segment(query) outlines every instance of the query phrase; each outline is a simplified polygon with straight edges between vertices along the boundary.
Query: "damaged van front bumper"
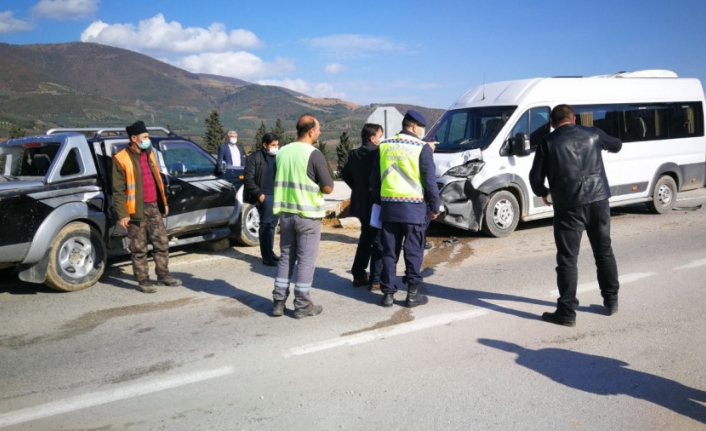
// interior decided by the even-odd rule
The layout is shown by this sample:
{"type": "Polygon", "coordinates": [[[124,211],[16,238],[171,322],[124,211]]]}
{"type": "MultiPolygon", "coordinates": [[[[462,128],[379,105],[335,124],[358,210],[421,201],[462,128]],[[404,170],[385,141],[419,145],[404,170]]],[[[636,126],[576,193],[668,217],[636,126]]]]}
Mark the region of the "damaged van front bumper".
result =
{"type": "Polygon", "coordinates": [[[440,216],[435,221],[474,232],[480,231],[483,211],[490,197],[472,187],[471,178],[463,178],[444,176],[437,179],[443,211],[440,216]]]}

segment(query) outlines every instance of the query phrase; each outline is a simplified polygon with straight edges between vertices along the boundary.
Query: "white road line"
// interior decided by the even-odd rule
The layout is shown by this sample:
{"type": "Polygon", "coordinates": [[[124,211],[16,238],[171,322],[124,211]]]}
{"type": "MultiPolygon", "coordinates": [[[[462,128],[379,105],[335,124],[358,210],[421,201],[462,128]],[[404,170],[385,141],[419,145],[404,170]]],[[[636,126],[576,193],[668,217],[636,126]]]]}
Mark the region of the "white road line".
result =
{"type": "MultiPolygon", "coordinates": [[[[646,278],[657,274],[655,273],[630,273],[619,277],[619,281],[621,285],[626,284],[646,278]]],[[[597,282],[589,282],[577,286],[577,293],[585,292],[595,290],[600,288],[597,282]]],[[[557,296],[558,292],[556,288],[549,292],[547,296],[557,296]]]]}
{"type": "Polygon", "coordinates": [[[702,200],[706,198],[706,197],[702,196],[700,197],[695,197],[683,198],[679,198],[678,197],[677,202],[693,200],[702,200]]]}
{"type": "Polygon", "coordinates": [[[452,322],[470,319],[490,313],[488,309],[475,309],[460,312],[440,314],[393,326],[324,341],[290,349],[290,351],[284,354],[284,357],[298,356],[343,346],[351,346],[409,333],[447,324],[452,322]]]}
{"type": "Polygon", "coordinates": [[[688,264],[675,268],[675,270],[690,269],[696,268],[699,267],[706,265],[706,259],[702,259],[700,260],[694,261],[688,264]]]}
{"type": "Polygon", "coordinates": [[[186,385],[231,374],[235,371],[233,367],[226,367],[217,369],[189,374],[185,374],[166,379],[138,384],[113,390],[86,394],[29,408],[7,413],[0,415],[0,428],[66,413],[86,408],[113,402],[186,385]]]}

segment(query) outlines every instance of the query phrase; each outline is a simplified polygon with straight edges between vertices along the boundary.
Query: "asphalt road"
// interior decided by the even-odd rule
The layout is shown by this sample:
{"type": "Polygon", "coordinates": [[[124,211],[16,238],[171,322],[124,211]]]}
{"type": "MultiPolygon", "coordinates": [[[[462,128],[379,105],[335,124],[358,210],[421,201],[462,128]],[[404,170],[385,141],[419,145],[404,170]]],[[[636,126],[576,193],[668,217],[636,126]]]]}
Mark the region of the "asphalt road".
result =
{"type": "Polygon", "coordinates": [[[648,214],[641,205],[613,210],[613,241],[621,278],[620,313],[604,316],[589,244],[584,240],[579,267],[580,308],[575,329],[543,323],[538,316],[555,307],[554,245],[550,220],[527,223],[507,239],[492,239],[442,226],[431,226],[430,239],[435,246],[425,257],[424,271],[430,304],[411,310],[402,307],[404,292],[397,293],[397,304],[390,310],[377,305],[381,295],[351,286],[349,270],[358,232],[328,227],[323,233],[312,297],[325,308],[319,317],[293,320],[290,298],[286,317],[270,318],[274,268],[262,266],[256,248],[233,248],[223,252],[204,252],[195,247],[172,250],[170,267],[185,285],[148,295],[136,291],[128,259],[114,261],[99,284],[82,292],[60,293],[18,281],[10,271],[0,272],[0,429],[64,430],[266,430],[273,429],[436,430],[455,429],[502,430],[706,430],[706,337],[706,209],[689,208],[706,202],[706,189],[680,194],[680,209],[661,216],[648,214]]]}

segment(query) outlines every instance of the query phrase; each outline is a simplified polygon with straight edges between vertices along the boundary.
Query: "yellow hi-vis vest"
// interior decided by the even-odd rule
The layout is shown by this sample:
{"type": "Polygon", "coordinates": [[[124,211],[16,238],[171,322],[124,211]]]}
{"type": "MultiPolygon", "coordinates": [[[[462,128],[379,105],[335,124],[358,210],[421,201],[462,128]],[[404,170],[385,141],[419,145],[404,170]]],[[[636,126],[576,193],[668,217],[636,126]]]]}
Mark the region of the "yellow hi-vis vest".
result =
{"type": "Polygon", "coordinates": [[[381,192],[380,190],[381,201],[393,202],[424,203],[424,191],[421,177],[420,164],[420,154],[426,142],[405,134],[398,134],[393,137],[380,143],[380,155],[381,192]]]}
{"type": "Polygon", "coordinates": [[[276,157],[276,172],[274,188],[274,197],[273,214],[279,214],[283,212],[295,213],[308,218],[319,219],[325,217],[325,200],[318,184],[309,178],[307,171],[310,156],[313,151],[318,151],[311,145],[299,142],[293,142],[280,149],[276,157]]]}
{"type": "MultiPolygon", "coordinates": [[[[126,206],[130,215],[135,214],[136,210],[136,180],[133,160],[128,152],[131,151],[127,148],[114,155],[114,161],[119,163],[125,173],[126,181],[126,206]]],[[[155,179],[158,192],[165,206],[167,206],[167,200],[164,191],[164,186],[158,169],[158,165],[153,151],[149,151],[148,162],[152,170],[153,176],[155,179]]]]}

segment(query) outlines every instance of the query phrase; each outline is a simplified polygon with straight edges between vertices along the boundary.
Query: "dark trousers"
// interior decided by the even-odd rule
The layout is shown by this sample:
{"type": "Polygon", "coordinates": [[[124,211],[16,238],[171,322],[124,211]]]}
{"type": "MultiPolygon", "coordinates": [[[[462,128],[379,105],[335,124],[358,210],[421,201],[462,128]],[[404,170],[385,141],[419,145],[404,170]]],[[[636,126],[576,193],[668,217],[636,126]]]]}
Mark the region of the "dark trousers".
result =
{"type": "Polygon", "coordinates": [[[619,286],[617,264],[612,250],[610,234],[610,210],[608,199],[569,209],[555,210],[554,221],[554,235],[557,248],[557,283],[560,296],[558,300],[557,311],[560,315],[572,317],[576,315],[575,310],[579,303],[576,296],[578,273],[577,262],[582,234],[586,231],[591,245],[597,269],[597,279],[605,305],[617,300],[619,286]]]}
{"type": "Polygon", "coordinates": [[[354,278],[360,278],[366,275],[366,269],[370,266],[370,284],[380,284],[382,268],[382,247],[381,230],[372,226],[364,221],[361,221],[361,230],[355,256],[352,267],[351,272],[354,278]]]}
{"type": "Polygon", "coordinates": [[[266,194],[263,202],[256,205],[260,220],[258,232],[260,249],[263,260],[267,260],[272,261],[275,256],[274,249],[273,250],[274,244],[275,230],[280,216],[273,214],[273,208],[274,196],[266,194]]]}
{"type": "Polygon", "coordinates": [[[148,249],[148,243],[153,246],[153,257],[155,264],[155,271],[159,279],[165,277],[170,274],[168,269],[169,255],[169,243],[161,214],[157,204],[155,203],[145,203],[143,207],[143,220],[139,222],[137,221],[130,221],[128,225],[128,236],[130,240],[129,248],[135,277],[138,282],[149,279],[149,269],[147,257],[148,249]]]}
{"type": "Polygon", "coordinates": [[[381,283],[381,292],[386,293],[394,293],[398,290],[395,284],[396,276],[396,266],[401,248],[403,247],[405,267],[405,280],[408,285],[421,283],[423,279],[420,273],[424,254],[425,224],[415,225],[403,223],[383,222],[381,235],[383,249],[381,283]]]}

